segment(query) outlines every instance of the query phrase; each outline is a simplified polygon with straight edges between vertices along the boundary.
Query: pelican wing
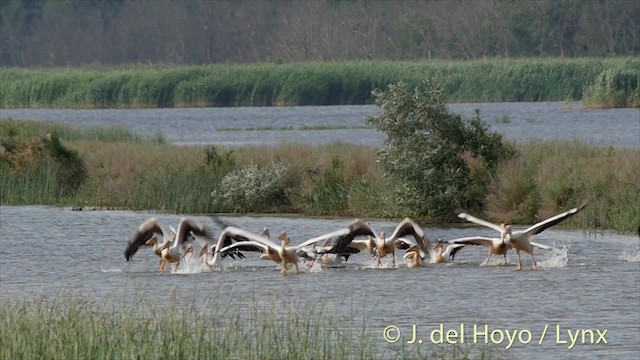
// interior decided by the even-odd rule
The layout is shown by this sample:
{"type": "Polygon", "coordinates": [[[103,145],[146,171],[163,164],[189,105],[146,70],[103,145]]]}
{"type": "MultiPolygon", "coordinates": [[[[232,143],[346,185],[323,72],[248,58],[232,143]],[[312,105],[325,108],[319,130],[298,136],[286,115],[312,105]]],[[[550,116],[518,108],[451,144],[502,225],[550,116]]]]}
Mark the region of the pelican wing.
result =
{"type": "Polygon", "coordinates": [[[309,246],[305,246],[305,247],[298,248],[296,251],[296,255],[300,257],[302,257],[309,260],[313,260],[317,259],[318,256],[317,249],[313,247],[309,246]]]}
{"type": "Polygon", "coordinates": [[[129,261],[137,251],[140,246],[144,246],[147,241],[157,234],[161,234],[164,238],[165,241],[168,241],[169,237],[164,228],[157,220],[158,219],[152,217],[146,220],[140,225],[131,238],[128,243],[124,253],[126,261],[129,261]]]}
{"type": "Polygon", "coordinates": [[[262,248],[258,250],[254,245],[248,244],[249,241],[260,243],[268,247],[275,247],[278,245],[266,237],[254,233],[234,226],[227,226],[220,235],[216,244],[211,248],[214,253],[214,263],[217,263],[217,259],[220,253],[224,259],[224,257],[229,256],[235,259],[234,255],[240,258],[245,258],[241,251],[261,251],[265,250],[262,248]],[[224,252],[218,251],[235,243],[240,245],[236,245],[233,252],[226,251],[224,252]]]}
{"type": "Polygon", "coordinates": [[[202,243],[199,238],[200,237],[206,239],[204,240],[205,244],[209,242],[207,240],[213,242],[213,236],[205,227],[203,223],[199,221],[192,218],[187,217],[183,217],[180,221],[178,227],[176,231],[176,242],[175,246],[179,246],[193,238],[194,239],[198,239],[202,243]]]}
{"type": "Polygon", "coordinates": [[[399,238],[395,240],[395,245],[397,249],[403,250],[407,250],[413,247],[418,247],[418,246],[417,242],[413,239],[403,238],[399,238]]]}
{"type": "Polygon", "coordinates": [[[538,234],[546,229],[559,223],[578,213],[580,211],[587,205],[584,202],[580,207],[574,208],[560,214],[556,215],[541,222],[539,222],[523,231],[521,233],[532,233],[532,235],[538,234]]]}
{"type": "Polygon", "coordinates": [[[449,244],[443,254],[444,257],[450,256],[448,257],[453,261],[455,257],[456,254],[466,246],[465,244],[449,244]]]}
{"type": "Polygon", "coordinates": [[[500,232],[501,233],[502,233],[506,230],[504,228],[496,224],[475,217],[466,213],[459,213],[458,217],[477,224],[480,225],[491,228],[500,232]]]}
{"type": "Polygon", "coordinates": [[[377,232],[368,224],[362,220],[356,218],[346,229],[342,229],[310,240],[309,241],[315,240],[316,241],[327,239],[329,235],[336,238],[333,245],[329,250],[326,250],[322,253],[336,253],[338,254],[349,253],[348,247],[355,237],[360,236],[372,236],[377,238],[378,236],[377,232]]]}
{"type": "Polygon", "coordinates": [[[232,251],[236,251],[238,247],[242,247],[245,249],[254,249],[251,251],[267,252],[270,247],[264,243],[259,241],[247,240],[249,241],[236,242],[230,245],[224,247],[216,252],[224,255],[229,253],[232,251]]]}
{"type": "Polygon", "coordinates": [[[456,244],[473,245],[477,245],[487,247],[492,247],[494,241],[500,241],[500,238],[493,238],[477,236],[472,237],[467,237],[448,240],[444,241],[449,244],[456,244]]]}
{"type": "Polygon", "coordinates": [[[392,234],[390,238],[395,240],[404,236],[412,235],[415,239],[415,244],[419,247],[420,251],[428,254],[431,247],[430,243],[424,232],[423,228],[411,219],[407,217],[400,222],[392,234]]]}
{"type": "Polygon", "coordinates": [[[557,248],[539,243],[530,241],[530,244],[535,247],[546,250],[556,250],[557,248]]]}

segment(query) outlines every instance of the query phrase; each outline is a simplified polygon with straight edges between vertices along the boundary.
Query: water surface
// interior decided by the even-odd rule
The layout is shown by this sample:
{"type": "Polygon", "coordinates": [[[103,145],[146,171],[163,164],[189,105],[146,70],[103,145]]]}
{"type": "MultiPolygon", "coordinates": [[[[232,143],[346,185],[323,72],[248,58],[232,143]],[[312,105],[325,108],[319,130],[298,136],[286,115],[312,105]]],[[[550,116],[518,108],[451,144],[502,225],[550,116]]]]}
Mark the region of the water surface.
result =
{"type": "MultiPolygon", "coordinates": [[[[284,142],[314,144],[325,144],[337,141],[376,146],[382,144],[385,136],[365,124],[366,117],[380,115],[380,109],[373,105],[346,105],[339,106],[251,107],[134,109],[0,109],[1,117],[41,120],[54,120],[80,127],[111,126],[116,125],[126,127],[136,133],[152,136],[159,133],[171,142],[179,144],[213,144],[221,146],[272,145],[284,142]],[[331,128],[327,130],[317,130],[320,128],[331,128]]],[[[628,108],[620,109],[583,109],[581,103],[547,102],[520,102],[516,103],[475,103],[450,105],[451,111],[465,116],[474,116],[476,108],[480,111],[481,117],[494,130],[502,133],[509,139],[522,142],[534,139],[549,140],[580,140],[590,144],[607,146],[640,148],[640,110],[628,108]]]]}
{"type": "MultiPolygon", "coordinates": [[[[473,324],[493,330],[528,331],[532,334],[531,344],[514,344],[508,351],[506,341],[492,346],[515,358],[568,358],[572,359],[601,358],[636,359],[640,352],[640,243],[638,236],[622,236],[550,229],[536,236],[538,242],[557,246],[565,251],[536,252],[539,270],[530,270],[531,258],[524,254],[524,271],[515,271],[515,254],[508,255],[508,266],[501,266],[501,259],[496,258],[488,266],[478,266],[487,255],[483,248],[467,248],[460,252],[453,263],[432,265],[422,269],[409,269],[402,261],[401,253],[397,253],[398,267],[392,270],[386,261],[383,269],[376,269],[372,260],[364,255],[352,256],[345,267],[333,269],[315,267],[296,276],[284,277],[273,263],[262,261],[252,253],[243,261],[227,261],[223,271],[211,271],[197,262],[183,263],[177,272],[159,273],[157,257],[148,249],[141,249],[129,263],[122,256],[126,242],[136,227],[151,214],[143,212],[119,211],[72,211],[67,208],[40,206],[0,206],[0,301],[44,295],[53,296],[61,294],[108,303],[125,303],[135,307],[140,295],[160,304],[177,302],[180,307],[195,300],[207,306],[221,307],[236,303],[248,306],[296,303],[311,306],[320,304],[332,314],[342,315],[354,324],[366,324],[367,336],[373,337],[381,348],[390,351],[408,341],[414,324],[423,342],[422,347],[433,347],[428,335],[442,324],[445,330],[458,328],[464,323],[466,343],[473,342],[473,324]],[[562,342],[569,338],[563,331],[581,329],[606,330],[607,344],[578,344],[571,350],[562,342]],[[386,326],[397,326],[406,338],[393,345],[384,342],[382,335],[386,326]],[[549,332],[542,344],[537,344],[546,324],[549,332]]],[[[224,217],[224,221],[258,232],[268,226],[273,235],[286,230],[294,243],[343,227],[351,219],[288,218],[284,217],[224,217]]],[[[495,236],[492,230],[475,227],[448,228],[424,226],[430,239],[480,235],[495,236]]],[[[379,231],[389,232],[396,226],[395,222],[374,220],[370,223],[379,231]]],[[[153,214],[162,222],[176,226],[180,215],[153,214]]],[[[195,216],[207,224],[214,226],[209,217],[195,216]]],[[[419,345],[405,345],[411,350],[419,345]]]]}

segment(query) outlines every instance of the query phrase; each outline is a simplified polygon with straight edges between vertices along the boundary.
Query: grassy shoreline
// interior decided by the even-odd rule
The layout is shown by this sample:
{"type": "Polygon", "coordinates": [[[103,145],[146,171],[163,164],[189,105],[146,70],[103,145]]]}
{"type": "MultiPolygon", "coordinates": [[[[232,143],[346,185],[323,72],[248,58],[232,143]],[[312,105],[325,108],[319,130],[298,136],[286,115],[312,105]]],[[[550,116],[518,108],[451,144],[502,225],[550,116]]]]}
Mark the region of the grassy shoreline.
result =
{"type": "Polygon", "coordinates": [[[366,324],[355,324],[346,316],[341,316],[325,308],[324,304],[287,304],[286,310],[277,304],[241,303],[241,300],[228,304],[193,303],[182,306],[175,304],[162,305],[143,299],[135,305],[115,301],[107,305],[77,298],[59,297],[53,298],[42,297],[34,299],[11,299],[0,303],[0,358],[7,359],[114,359],[166,358],[193,359],[211,358],[218,359],[418,359],[426,358],[470,359],[504,358],[504,350],[489,346],[445,345],[426,350],[414,347],[392,345],[382,341],[381,329],[367,328],[366,324]]]}
{"type": "MultiPolygon", "coordinates": [[[[147,210],[173,213],[252,213],[393,219],[411,216],[424,223],[452,223],[461,221],[453,214],[441,214],[435,218],[427,218],[399,205],[395,199],[393,184],[387,183],[377,160],[375,147],[336,143],[323,146],[289,144],[273,147],[249,147],[231,150],[218,149],[212,146],[180,146],[166,143],[161,136],[145,139],[118,128],[79,130],[55,123],[0,119],[0,203],[8,205],[57,205],[87,208],[147,210]]],[[[636,233],[640,211],[640,150],[593,146],[578,142],[534,141],[517,146],[518,156],[499,165],[497,176],[490,178],[482,208],[464,210],[489,219],[516,224],[530,224],[588,201],[589,205],[581,214],[560,225],[569,228],[612,230],[622,233],[636,233]]]]}
{"type": "Polygon", "coordinates": [[[0,108],[46,107],[75,108],[124,108],[309,105],[373,104],[371,90],[384,88],[389,84],[403,81],[412,87],[417,86],[426,78],[441,79],[447,100],[454,102],[554,101],[574,101],[584,99],[584,107],[640,107],[640,60],[632,57],[613,58],[587,58],[565,59],[560,58],[488,59],[469,61],[451,61],[433,60],[397,62],[384,61],[366,62],[277,64],[221,64],[182,66],[152,65],[134,65],[114,67],[44,68],[29,69],[0,67],[0,108]]]}

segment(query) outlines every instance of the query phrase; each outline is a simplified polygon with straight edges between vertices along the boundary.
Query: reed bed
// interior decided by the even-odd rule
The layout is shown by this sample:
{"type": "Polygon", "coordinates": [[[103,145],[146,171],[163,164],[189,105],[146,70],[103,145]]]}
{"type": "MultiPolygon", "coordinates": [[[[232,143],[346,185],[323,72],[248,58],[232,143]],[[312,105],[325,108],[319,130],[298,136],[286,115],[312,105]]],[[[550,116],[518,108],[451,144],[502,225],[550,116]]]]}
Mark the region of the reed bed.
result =
{"type": "MultiPolygon", "coordinates": [[[[610,82],[615,92],[638,94],[638,82],[630,82],[621,85],[616,79],[632,77],[639,72],[640,62],[637,58],[585,58],[569,59],[547,58],[528,58],[524,59],[488,59],[469,61],[449,61],[437,60],[406,62],[392,62],[386,61],[366,62],[275,64],[218,64],[190,66],[140,65],[116,67],[44,68],[36,69],[0,68],[0,108],[39,107],[108,108],[155,107],[308,105],[363,104],[373,103],[371,90],[384,88],[389,84],[404,81],[412,87],[420,85],[423,79],[440,79],[449,101],[461,102],[504,101],[557,101],[580,100],[586,94],[601,94],[600,78],[615,79],[610,82]]],[[[619,101],[609,104],[610,97],[600,97],[592,102],[602,106],[619,106],[619,101]]],[[[638,106],[637,95],[633,95],[627,106],[638,106]]]]}
{"type": "Polygon", "coordinates": [[[242,305],[238,303],[222,305],[193,303],[185,306],[173,304],[161,306],[154,303],[133,306],[114,302],[106,305],[82,299],[57,297],[53,299],[42,297],[38,299],[10,300],[0,303],[0,358],[7,359],[139,359],[143,358],[188,359],[420,359],[428,358],[477,359],[498,358],[499,353],[478,345],[476,350],[461,346],[440,346],[436,349],[422,350],[413,347],[393,348],[382,340],[382,332],[367,328],[366,324],[355,324],[347,317],[342,317],[319,306],[313,309],[312,304],[290,306],[284,310],[277,309],[276,304],[265,308],[257,304],[242,305]]]}
{"type": "MultiPolygon", "coordinates": [[[[393,184],[388,184],[376,159],[376,148],[338,143],[321,146],[288,144],[272,147],[248,147],[232,150],[210,146],[176,146],[155,138],[139,138],[122,130],[101,129],[75,130],[58,124],[0,120],[0,182],[0,204],[38,204],[63,205],[84,208],[149,210],[176,213],[285,213],[312,216],[335,216],[377,218],[402,218],[411,212],[396,202],[393,184]],[[61,163],[59,157],[46,154],[46,133],[60,134],[60,141],[80,162],[71,163],[83,167],[74,172],[69,162],[61,163]],[[68,174],[85,174],[84,180],[76,186],[67,184],[78,177],[68,174]]],[[[624,233],[636,232],[640,213],[640,150],[593,146],[579,142],[535,141],[518,145],[518,156],[501,164],[495,178],[491,178],[482,208],[465,210],[492,220],[518,224],[530,224],[587,201],[589,205],[581,214],[557,226],[568,228],[612,230],[624,233]]],[[[459,221],[454,214],[442,214],[437,218],[415,218],[424,222],[444,222],[459,221]]]]}
{"type": "Polygon", "coordinates": [[[591,146],[582,142],[542,141],[533,141],[520,146],[518,157],[501,165],[497,177],[489,191],[485,205],[485,214],[492,219],[505,222],[531,224],[588,201],[588,206],[583,210],[581,215],[572,218],[560,225],[585,229],[612,229],[626,233],[636,233],[640,217],[640,150],[591,146]]]}

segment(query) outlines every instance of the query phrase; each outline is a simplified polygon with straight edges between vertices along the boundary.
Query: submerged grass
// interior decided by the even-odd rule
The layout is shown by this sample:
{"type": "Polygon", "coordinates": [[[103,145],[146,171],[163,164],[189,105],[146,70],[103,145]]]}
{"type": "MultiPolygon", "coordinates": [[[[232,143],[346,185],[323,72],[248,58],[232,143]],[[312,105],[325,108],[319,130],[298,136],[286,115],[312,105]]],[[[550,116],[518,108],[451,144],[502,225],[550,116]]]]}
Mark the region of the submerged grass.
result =
{"type": "Polygon", "coordinates": [[[312,105],[364,104],[373,103],[371,91],[402,81],[413,87],[421,85],[423,79],[441,79],[447,100],[459,102],[506,101],[555,101],[578,100],[587,95],[589,103],[596,103],[600,106],[621,106],[620,97],[632,97],[625,106],[639,106],[637,77],[640,61],[634,57],[618,58],[582,58],[568,59],[552,58],[457,60],[453,61],[435,60],[406,62],[366,61],[335,63],[259,64],[219,64],[184,66],[140,65],[113,67],[45,68],[38,69],[0,68],[0,108],[41,107],[110,108],[149,107],[231,106],[312,105]],[[599,96],[602,81],[614,89],[616,95],[599,96]]]}
{"type": "Polygon", "coordinates": [[[461,346],[441,346],[436,350],[416,351],[415,347],[394,349],[382,340],[382,330],[374,332],[364,324],[358,325],[320,306],[294,306],[279,311],[275,303],[265,308],[256,303],[245,306],[238,304],[225,305],[207,304],[181,306],[173,304],[163,306],[146,303],[131,305],[113,303],[109,306],[75,298],[60,298],[50,299],[42,297],[34,300],[9,300],[0,304],[0,359],[31,359],[36,358],[59,359],[200,359],[204,358],[219,359],[416,359],[420,358],[477,359],[499,358],[499,353],[487,348],[472,349],[461,346]]]}
{"type": "MultiPolygon", "coordinates": [[[[0,204],[38,204],[63,205],[86,208],[149,210],[182,213],[238,212],[293,213],[315,216],[339,216],[373,218],[400,218],[411,212],[399,205],[395,197],[394,184],[387,182],[377,160],[375,147],[338,143],[320,146],[289,144],[271,147],[258,146],[229,150],[212,146],[178,146],[164,143],[162,139],[144,139],[130,134],[125,130],[99,129],[77,130],[58,124],[0,120],[0,204]],[[75,172],[57,158],[46,153],[47,133],[60,134],[59,141],[81,160],[82,169],[75,172]],[[76,187],[67,186],[73,173],[86,173],[86,178],[76,187]]],[[[518,145],[518,156],[500,165],[497,175],[492,179],[482,208],[466,210],[491,220],[519,224],[530,224],[585,202],[589,204],[581,214],[558,226],[588,229],[607,229],[625,233],[636,232],[640,215],[640,150],[592,146],[580,142],[535,141],[518,145]]],[[[415,218],[424,222],[449,222],[458,220],[454,214],[440,214],[439,218],[415,218]]]]}

